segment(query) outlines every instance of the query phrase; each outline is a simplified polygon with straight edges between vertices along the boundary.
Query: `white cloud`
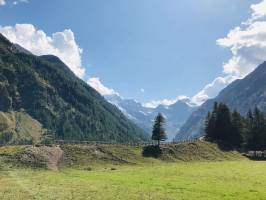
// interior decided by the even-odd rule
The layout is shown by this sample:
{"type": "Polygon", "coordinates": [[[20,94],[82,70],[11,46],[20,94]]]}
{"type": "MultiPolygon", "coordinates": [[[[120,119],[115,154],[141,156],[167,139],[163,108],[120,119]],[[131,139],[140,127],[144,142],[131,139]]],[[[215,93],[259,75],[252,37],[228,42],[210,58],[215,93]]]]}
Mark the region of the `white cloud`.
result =
{"type": "Polygon", "coordinates": [[[245,23],[230,30],[228,34],[225,38],[218,39],[217,44],[223,47],[230,48],[232,53],[232,58],[223,65],[225,75],[226,74],[233,74],[241,78],[245,76],[256,68],[260,64],[266,60],[266,21],[261,18],[266,17],[266,0],[264,0],[257,4],[252,4],[251,7],[252,12],[251,16],[248,20],[249,23],[245,23]]]}
{"type": "Polygon", "coordinates": [[[243,27],[237,27],[231,30],[227,36],[227,37],[217,40],[217,44],[223,47],[231,48],[232,55],[231,59],[223,65],[224,73],[229,74],[234,74],[239,77],[243,77],[255,69],[261,63],[266,60],[266,21],[255,21],[250,24],[246,25],[243,27]]]}
{"type": "Polygon", "coordinates": [[[228,35],[224,38],[218,39],[217,44],[222,47],[230,48],[232,56],[228,61],[224,63],[223,68],[223,76],[217,78],[211,83],[206,86],[197,94],[192,98],[193,103],[201,104],[208,99],[216,96],[218,92],[232,82],[233,80],[244,77],[255,69],[259,64],[263,63],[266,59],[266,21],[263,19],[266,15],[266,0],[264,0],[257,4],[252,4],[251,7],[252,12],[250,18],[245,22],[229,31],[228,35]]]}
{"type": "Polygon", "coordinates": [[[142,87],[140,90],[141,93],[144,93],[145,91],[144,87],[143,89],[142,87]]]}
{"type": "Polygon", "coordinates": [[[143,106],[149,108],[155,108],[159,106],[159,105],[163,105],[168,106],[173,104],[177,101],[174,99],[165,99],[161,100],[155,100],[148,102],[144,103],[143,106]]]}
{"type": "Polygon", "coordinates": [[[208,84],[198,93],[194,96],[193,96],[191,100],[194,104],[199,105],[206,101],[207,99],[215,97],[219,91],[220,91],[237,78],[234,76],[229,75],[225,77],[218,77],[212,82],[208,84]]]}
{"type": "Polygon", "coordinates": [[[20,3],[29,3],[29,0],[15,0],[17,1],[13,1],[12,4],[14,5],[18,5],[20,3]]]}
{"type": "Polygon", "coordinates": [[[250,22],[251,22],[258,19],[263,17],[266,16],[266,1],[264,0],[262,1],[261,2],[257,4],[253,4],[251,5],[252,15],[249,21],[250,22]]]}
{"type": "Polygon", "coordinates": [[[0,6],[4,6],[6,4],[5,0],[0,0],[0,6]]]}
{"type": "Polygon", "coordinates": [[[85,74],[85,68],[83,68],[81,64],[82,62],[81,57],[82,53],[82,49],[78,45],[75,40],[74,33],[69,29],[67,29],[62,32],[58,32],[54,33],[50,36],[46,34],[43,30],[39,30],[35,28],[32,24],[17,24],[14,26],[8,26],[0,27],[0,32],[5,36],[12,42],[20,45],[30,51],[36,55],[40,55],[51,54],[59,57],[78,77],[83,78],[85,74]]]}
{"type": "Polygon", "coordinates": [[[176,102],[181,100],[182,101],[189,103],[190,102],[190,98],[186,96],[182,95],[183,96],[178,96],[177,98],[173,99],[167,99],[159,100],[155,100],[148,102],[144,103],[143,106],[150,108],[155,108],[159,106],[160,105],[169,106],[176,103],[176,102]]]}
{"type": "MultiPolygon", "coordinates": [[[[222,47],[231,49],[232,57],[228,61],[223,64],[223,75],[214,79],[211,83],[207,84],[204,88],[191,98],[191,103],[198,105],[200,105],[210,98],[214,98],[220,91],[235,80],[244,77],[251,72],[260,64],[266,60],[266,23],[265,19],[266,15],[266,0],[264,0],[257,4],[252,4],[250,7],[251,11],[251,16],[245,22],[229,31],[228,35],[225,37],[217,40],[217,44],[222,47]]],[[[143,104],[148,107],[155,107],[161,104],[166,105],[170,105],[176,102],[176,99],[166,99],[159,101],[153,101],[143,104]]]]}
{"type": "Polygon", "coordinates": [[[107,87],[102,84],[99,77],[94,77],[90,78],[87,82],[87,84],[88,84],[92,87],[102,95],[118,95],[119,97],[119,93],[118,93],[112,89],[107,87]]]}
{"type": "MultiPolygon", "coordinates": [[[[29,0],[14,0],[16,1],[12,1],[13,6],[14,5],[18,5],[20,3],[29,3],[29,0]]],[[[0,0],[0,6],[3,6],[7,4],[7,1],[5,0],[0,0]]]]}

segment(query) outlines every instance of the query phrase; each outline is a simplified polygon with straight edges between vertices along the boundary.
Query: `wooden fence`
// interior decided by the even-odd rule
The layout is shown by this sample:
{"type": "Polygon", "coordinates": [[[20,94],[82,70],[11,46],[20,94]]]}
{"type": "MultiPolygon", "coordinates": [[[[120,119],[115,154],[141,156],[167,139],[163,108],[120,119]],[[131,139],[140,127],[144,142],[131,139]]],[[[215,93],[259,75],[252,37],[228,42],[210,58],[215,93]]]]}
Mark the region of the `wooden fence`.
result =
{"type": "MultiPolygon", "coordinates": [[[[53,144],[61,145],[65,144],[74,145],[72,144],[83,145],[89,145],[104,144],[121,145],[138,146],[142,146],[155,145],[158,143],[154,142],[123,142],[105,141],[86,141],[68,140],[55,140],[53,144]]],[[[193,139],[189,140],[178,141],[166,142],[161,142],[161,144],[162,146],[167,145],[171,145],[185,143],[190,143],[198,141],[200,139],[193,139]]]]}
{"type": "MultiPolygon", "coordinates": [[[[17,143],[4,144],[0,144],[0,146],[11,145],[95,145],[100,144],[105,145],[103,144],[110,145],[120,145],[137,146],[141,146],[156,145],[157,143],[156,141],[152,142],[124,142],[106,141],[87,141],[69,140],[51,140],[49,141],[36,144],[31,141],[32,142],[26,141],[21,141],[17,143]]],[[[199,139],[191,139],[189,140],[178,141],[166,142],[161,142],[161,146],[172,145],[176,144],[189,143],[195,142],[201,140],[199,139]]]]}

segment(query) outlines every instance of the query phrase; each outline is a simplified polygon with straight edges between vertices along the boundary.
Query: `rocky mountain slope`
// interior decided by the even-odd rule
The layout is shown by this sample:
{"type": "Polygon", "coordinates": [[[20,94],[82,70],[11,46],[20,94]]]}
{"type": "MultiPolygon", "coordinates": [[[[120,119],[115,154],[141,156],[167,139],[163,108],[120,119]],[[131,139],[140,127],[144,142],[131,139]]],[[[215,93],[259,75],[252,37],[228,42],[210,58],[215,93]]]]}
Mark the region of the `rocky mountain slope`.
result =
{"type": "Polygon", "coordinates": [[[173,139],[179,129],[184,123],[190,115],[196,108],[191,106],[186,102],[181,100],[172,105],[168,106],[160,105],[155,108],[149,108],[144,106],[140,103],[134,100],[127,99],[123,99],[117,95],[109,95],[104,97],[111,103],[117,106],[127,117],[133,121],[139,126],[146,130],[146,132],[151,133],[154,119],[156,115],[160,112],[165,116],[166,120],[166,129],[169,142],[173,139]]]}
{"type": "Polygon", "coordinates": [[[265,113],[266,111],[266,62],[257,67],[254,71],[244,78],[240,80],[237,80],[230,84],[229,86],[222,90],[216,98],[206,101],[197,111],[193,112],[186,122],[181,128],[178,134],[176,135],[175,140],[181,140],[199,137],[204,134],[204,120],[207,114],[212,108],[214,101],[225,103],[232,109],[237,109],[244,116],[248,111],[256,106],[265,113]]]}
{"type": "Polygon", "coordinates": [[[0,139],[3,135],[7,143],[13,140],[13,136],[23,136],[21,129],[19,127],[19,120],[11,116],[21,116],[16,113],[23,113],[35,127],[42,127],[44,132],[54,138],[68,140],[90,140],[113,141],[120,142],[146,140],[145,132],[125,117],[121,111],[107,101],[98,93],[84,82],[76,77],[64,63],[57,57],[49,55],[39,57],[31,54],[23,48],[13,44],[0,34],[0,108],[2,119],[7,119],[0,122],[0,139]]]}

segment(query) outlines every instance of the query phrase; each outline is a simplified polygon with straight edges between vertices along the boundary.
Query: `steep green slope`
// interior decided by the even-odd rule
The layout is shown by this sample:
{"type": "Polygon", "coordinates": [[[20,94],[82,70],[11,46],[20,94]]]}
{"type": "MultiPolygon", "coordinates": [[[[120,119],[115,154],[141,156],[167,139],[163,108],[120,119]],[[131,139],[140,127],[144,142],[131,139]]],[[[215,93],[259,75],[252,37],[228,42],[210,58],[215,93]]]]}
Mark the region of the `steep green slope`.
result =
{"type": "Polygon", "coordinates": [[[0,112],[0,145],[14,143],[20,144],[21,143],[25,144],[26,143],[39,142],[43,139],[44,139],[47,132],[38,121],[34,119],[29,115],[25,112],[0,112]]]}
{"type": "Polygon", "coordinates": [[[74,140],[91,140],[114,141],[120,142],[146,140],[145,133],[139,128],[125,117],[116,107],[105,101],[103,97],[81,80],[76,77],[62,61],[54,56],[43,56],[39,57],[21,52],[11,43],[0,34],[0,111],[5,112],[25,110],[31,117],[39,121],[45,129],[51,130],[57,139],[74,140]]]}

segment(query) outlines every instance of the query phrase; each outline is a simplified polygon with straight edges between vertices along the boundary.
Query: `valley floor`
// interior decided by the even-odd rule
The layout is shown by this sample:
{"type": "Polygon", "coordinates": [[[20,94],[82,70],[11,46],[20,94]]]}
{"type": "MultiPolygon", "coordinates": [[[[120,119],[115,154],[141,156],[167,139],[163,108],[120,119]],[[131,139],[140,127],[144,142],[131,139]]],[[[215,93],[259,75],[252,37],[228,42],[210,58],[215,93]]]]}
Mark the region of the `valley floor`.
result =
{"type": "Polygon", "coordinates": [[[129,199],[157,199],[207,200],[226,199],[230,200],[234,199],[239,200],[266,200],[266,162],[261,161],[251,161],[243,159],[238,161],[218,161],[176,162],[168,162],[170,163],[158,162],[150,163],[146,165],[123,165],[94,169],[64,168],[57,171],[53,171],[41,169],[23,168],[0,168],[0,200],[29,200],[34,199],[47,200],[88,199],[99,200],[112,199],[116,200],[120,199],[124,200],[129,199]]]}

